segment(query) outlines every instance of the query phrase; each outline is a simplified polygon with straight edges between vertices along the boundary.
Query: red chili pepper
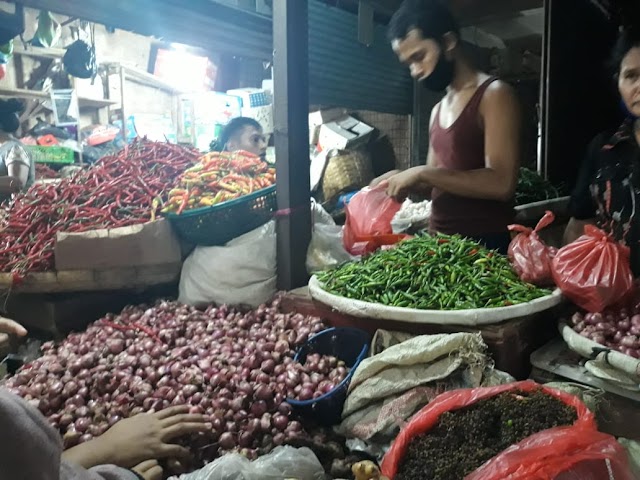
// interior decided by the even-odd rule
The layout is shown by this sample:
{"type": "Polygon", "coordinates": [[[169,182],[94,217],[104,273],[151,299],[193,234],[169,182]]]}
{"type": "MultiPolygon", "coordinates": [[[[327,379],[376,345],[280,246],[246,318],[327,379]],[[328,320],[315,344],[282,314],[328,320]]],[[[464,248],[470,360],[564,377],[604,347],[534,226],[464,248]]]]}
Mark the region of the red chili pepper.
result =
{"type": "Polygon", "coordinates": [[[89,168],[78,173],[73,178],[62,180],[56,184],[35,184],[28,191],[17,196],[11,204],[0,207],[5,214],[0,222],[0,229],[2,233],[0,253],[0,271],[12,272],[16,282],[32,271],[44,271],[53,269],[53,251],[57,232],[82,232],[99,228],[112,228],[142,223],[150,219],[152,200],[157,197],[165,198],[177,176],[197,161],[198,152],[170,144],[138,140],[116,154],[105,157],[89,168]]]}

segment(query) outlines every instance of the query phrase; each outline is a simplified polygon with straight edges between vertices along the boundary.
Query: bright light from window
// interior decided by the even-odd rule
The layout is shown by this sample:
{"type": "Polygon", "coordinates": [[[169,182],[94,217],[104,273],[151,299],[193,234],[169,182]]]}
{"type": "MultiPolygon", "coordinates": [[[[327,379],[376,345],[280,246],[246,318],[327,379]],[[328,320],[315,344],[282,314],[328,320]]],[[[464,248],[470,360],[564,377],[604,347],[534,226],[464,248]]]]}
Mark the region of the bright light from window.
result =
{"type": "Polygon", "coordinates": [[[172,50],[164,49],[158,50],[154,74],[175,87],[179,90],[189,93],[193,93],[205,91],[213,89],[217,72],[217,68],[210,61],[207,57],[192,54],[187,51],[188,47],[179,44],[171,44],[172,50]],[[182,47],[176,50],[175,45],[182,47]]]}

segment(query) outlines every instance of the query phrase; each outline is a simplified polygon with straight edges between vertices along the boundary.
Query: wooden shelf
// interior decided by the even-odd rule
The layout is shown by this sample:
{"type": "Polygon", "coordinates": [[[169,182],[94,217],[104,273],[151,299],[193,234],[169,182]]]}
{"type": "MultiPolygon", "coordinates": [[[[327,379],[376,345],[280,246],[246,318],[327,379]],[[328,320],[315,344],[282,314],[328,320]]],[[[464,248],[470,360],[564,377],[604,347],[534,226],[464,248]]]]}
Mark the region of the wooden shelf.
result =
{"type": "Polygon", "coordinates": [[[79,108],[83,109],[83,108],[87,109],[92,108],[103,108],[116,105],[118,103],[110,100],[102,99],[92,99],[90,98],[78,97],[79,108]]]}
{"type": "MultiPolygon", "coordinates": [[[[50,100],[50,92],[21,89],[0,88],[0,96],[22,98],[29,99],[50,100]]],[[[103,99],[95,99],[80,97],[79,96],[78,101],[79,108],[84,109],[89,109],[93,108],[97,109],[116,105],[117,102],[103,99]]]]}
{"type": "Polygon", "coordinates": [[[67,50],[54,48],[33,47],[29,47],[25,48],[21,45],[16,45],[14,48],[14,54],[24,56],[35,58],[48,59],[61,59],[67,50]]]}
{"type": "Polygon", "coordinates": [[[51,98],[49,92],[21,89],[4,88],[0,88],[0,96],[13,97],[28,99],[41,99],[46,100],[51,98]]]}
{"type": "Polygon", "coordinates": [[[131,67],[115,63],[107,62],[100,65],[107,67],[111,73],[119,73],[119,69],[123,69],[126,79],[126,80],[141,84],[148,87],[155,88],[174,94],[179,94],[186,93],[171,85],[157,77],[147,72],[131,67]]]}

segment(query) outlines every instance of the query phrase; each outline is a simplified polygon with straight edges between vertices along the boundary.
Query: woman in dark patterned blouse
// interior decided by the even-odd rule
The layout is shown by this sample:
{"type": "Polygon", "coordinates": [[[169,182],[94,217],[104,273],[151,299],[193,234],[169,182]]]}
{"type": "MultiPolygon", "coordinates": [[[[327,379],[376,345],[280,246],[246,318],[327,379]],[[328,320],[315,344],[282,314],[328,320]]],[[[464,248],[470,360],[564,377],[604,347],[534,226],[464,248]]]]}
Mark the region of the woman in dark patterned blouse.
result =
{"type": "Polygon", "coordinates": [[[616,240],[626,243],[631,248],[631,266],[636,276],[640,276],[640,100],[640,29],[631,28],[621,32],[613,56],[616,79],[621,98],[628,113],[628,117],[618,129],[601,133],[591,143],[581,169],[576,187],[571,198],[570,207],[571,218],[565,234],[565,242],[569,243],[582,235],[585,224],[596,224],[613,235],[616,240]]]}

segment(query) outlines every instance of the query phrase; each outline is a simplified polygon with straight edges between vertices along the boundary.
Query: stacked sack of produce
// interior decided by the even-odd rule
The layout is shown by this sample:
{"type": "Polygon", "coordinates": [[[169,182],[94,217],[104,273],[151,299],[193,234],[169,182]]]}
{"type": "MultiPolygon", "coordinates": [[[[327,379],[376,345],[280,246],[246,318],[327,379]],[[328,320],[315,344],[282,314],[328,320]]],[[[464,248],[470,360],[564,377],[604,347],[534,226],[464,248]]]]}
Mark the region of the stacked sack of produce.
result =
{"type": "MultiPolygon", "coordinates": [[[[372,356],[361,363],[351,380],[348,396],[343,409],[343,420],[337,431],[349,439],[362,441],[370,453],[377,454],[395,438],[401,426],[416,412],[443,392],[464,388],[499,385],[514,380],[508,374],[494,370],[480,334],[463,333],[419,336],[411,339],[408,335],[379,331],[374,338],[372,356]]],[[[360,442],[353,443],[363,448],[360,442]]]]}
{"type": "Polygon", "coordinates": [[[634,478],[625,450],[612,436],[599,432],[593,415],[579,399],[563,392],[528,381],[487,388],[463,389],[442,394],[418,413],[404,426],[382,461],[382,474],[393,480],[453,479],[478,480],[516,480],[576,478],[582,480],[630,480],[634,478]]]}
{"type": "MultiPolygon", "coordinates": [[[[200,306],[212,303],[256,306],[270,299],[276,293],[276,241],[275,222],[271,221],[252,230],[241,230],[242,235],[229,235],[230,241],[199,244],[185,261],[182,270],[180,282],[180,301],[189,305],[200,306]]],[[[186,170],[180,177],[175,188],[169,192],[169,200],[161,211],[166,214],[183,215],[191,211],[195,214],[214,206],[227,202],[245,197],[275,185],[275,170],[257,156],[243,151],[229,152],[212,152],[201,157],[198,164],[186,170]]],[[[223,224],[217,224],[210,227],[219,230],[225,228],[223,224]]],[[[234,218],[234,222],[242,225],[244,218],[234,218]]],[[[229,212],[225,217],[238,216],[238,212],[229,212]]],[[[204,216],[201,222],[207,223],[204,216]]]]}

